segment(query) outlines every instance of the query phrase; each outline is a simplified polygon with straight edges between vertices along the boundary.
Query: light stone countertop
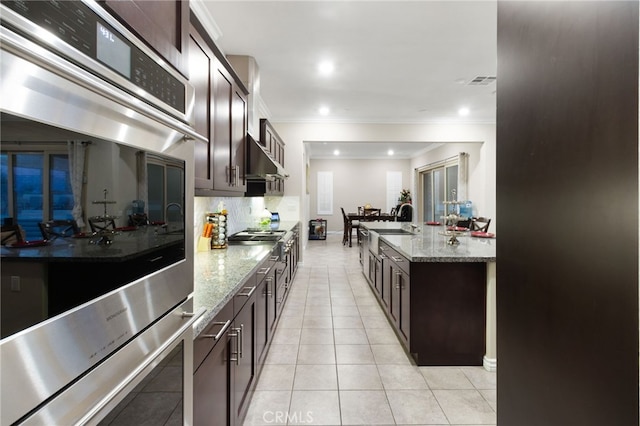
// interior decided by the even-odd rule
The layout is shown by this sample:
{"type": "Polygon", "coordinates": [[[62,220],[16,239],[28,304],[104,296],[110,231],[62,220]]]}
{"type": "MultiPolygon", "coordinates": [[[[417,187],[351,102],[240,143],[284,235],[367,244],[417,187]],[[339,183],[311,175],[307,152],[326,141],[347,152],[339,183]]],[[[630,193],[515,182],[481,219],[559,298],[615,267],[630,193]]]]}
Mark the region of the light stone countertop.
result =
{"type": "Polygon", "coordinates": [[[262,245],[231,245],[224,249],[218,249],[205,252],[196,252],[194,259],[194,310],[196,311],[203,307],[207,310],[194,326],[194,338],[201,333],[208,323],[212,320],[243,286],[271,252],[275,243],[262,245]]]}
{"type": "MultiPolygon", "coordinates": [[[[379,235],[380,239],[388,244],[412,262],[496,262],[496,239],[472,237],[468,231],[457,237],[461,244],[452,246],[447,244],[449,237],[440,234],[445,231],[443,226],[418,225],[415,229],[416,233],[401,235],[379,235]]],[[[408,222],[360,222],[360,226],[364,227],[372,231],[388,229],[396,229],[413,230],[408,222]]]]}
{"type": "MultiPolygon", "coordinates": [[[[194,290],[193,295],[195,311],[205,307],[206,313],[194,324],[194,338],[204,330],[209,322],[213,319],[245,284],[259,268],[263,261],[267,259],[276,243],[269,243],[257,245],[230,245],[225,249],[216,249],[204,252],[196,252],[194,258],[194,290]]],[[[280,223],[278,229],[287,231],[292,229],[300,222],[288,221],[280,223]]]]}

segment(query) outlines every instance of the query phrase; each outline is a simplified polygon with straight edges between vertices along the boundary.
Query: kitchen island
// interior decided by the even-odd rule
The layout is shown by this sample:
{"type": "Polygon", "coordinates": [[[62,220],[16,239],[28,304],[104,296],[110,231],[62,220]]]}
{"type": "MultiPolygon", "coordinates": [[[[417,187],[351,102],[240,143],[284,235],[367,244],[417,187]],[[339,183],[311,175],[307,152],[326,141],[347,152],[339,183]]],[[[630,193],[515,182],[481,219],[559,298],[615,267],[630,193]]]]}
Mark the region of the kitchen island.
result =
{"type": "Polygon", "coordinates": [[[496,370],[495,277],[495,239],[472,237],[468,231],[459,235],[459,245],[450,245],[443,226],[414,225],[405,223],[392,223],[373,222],[360,224],[367,236],[361,248],[361,258],[364,273],[389,320],[394,326],[399,338],[418,365],[482,365],[490,371],[496,370]]]}

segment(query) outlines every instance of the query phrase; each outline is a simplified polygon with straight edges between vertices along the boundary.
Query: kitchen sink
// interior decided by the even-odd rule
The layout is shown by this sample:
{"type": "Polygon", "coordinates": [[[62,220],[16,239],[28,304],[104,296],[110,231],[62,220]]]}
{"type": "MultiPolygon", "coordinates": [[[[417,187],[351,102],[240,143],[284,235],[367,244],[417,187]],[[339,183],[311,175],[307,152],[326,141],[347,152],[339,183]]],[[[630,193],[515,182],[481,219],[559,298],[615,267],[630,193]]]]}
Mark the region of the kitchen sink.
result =
{"type": "Polygon", "coordinates": [[[409,231],[401,229],[373,229],[372,231],[377,233],[381,235],[409,235],[414,234],[410,231],[409,231]]]}

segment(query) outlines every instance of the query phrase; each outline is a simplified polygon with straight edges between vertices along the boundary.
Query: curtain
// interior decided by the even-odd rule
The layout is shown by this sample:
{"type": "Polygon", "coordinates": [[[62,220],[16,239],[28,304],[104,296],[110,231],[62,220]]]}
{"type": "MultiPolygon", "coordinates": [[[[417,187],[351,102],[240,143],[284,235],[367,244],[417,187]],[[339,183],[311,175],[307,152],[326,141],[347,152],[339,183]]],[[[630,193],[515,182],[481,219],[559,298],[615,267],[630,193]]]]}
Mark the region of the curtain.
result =
{"type": "Polygon", "coordinates": [[[147,161],[147,153],[144,151],[138,151],[136,154],[137,182],[137,195],[138,199],[144,202],[145,209],[145,213],[147,212],[148,196],[148,184],[147,161]]]}
{"type": "Polygon", "coordinates": [[[457,200],[462,201],[468,201],[468,165],[469,153],[460,152],[458,156],[458,183],[457,200]]]}
{"type": "Polygon", "coordinates": [[[85,155],[88,144],[80,141],[68,141],[69,173],[74,203],[72,211],[72,216],[79,228],[83,228],[85,225],[83,219],[82,196],[83,180],[85,172],[85,155]]]}

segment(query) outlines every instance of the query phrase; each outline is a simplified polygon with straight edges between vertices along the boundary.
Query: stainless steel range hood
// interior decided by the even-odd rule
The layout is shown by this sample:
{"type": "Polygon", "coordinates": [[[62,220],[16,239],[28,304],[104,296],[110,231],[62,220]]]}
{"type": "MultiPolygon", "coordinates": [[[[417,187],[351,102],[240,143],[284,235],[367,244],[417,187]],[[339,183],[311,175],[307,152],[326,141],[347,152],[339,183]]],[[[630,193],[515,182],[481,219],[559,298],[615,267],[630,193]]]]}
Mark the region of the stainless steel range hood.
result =
{"type": "Polygon", "coordinates": [[[272,181],[278,179],[285,179],[289,176],[284,169],[284,167],[279,163],[268,153],[264,147],[249,134],[247,136],[247,167],[246,180],[259,180],[272,181]]]}

